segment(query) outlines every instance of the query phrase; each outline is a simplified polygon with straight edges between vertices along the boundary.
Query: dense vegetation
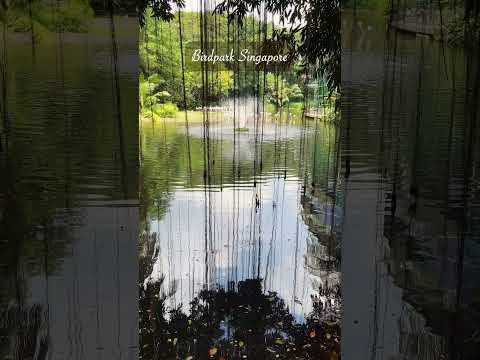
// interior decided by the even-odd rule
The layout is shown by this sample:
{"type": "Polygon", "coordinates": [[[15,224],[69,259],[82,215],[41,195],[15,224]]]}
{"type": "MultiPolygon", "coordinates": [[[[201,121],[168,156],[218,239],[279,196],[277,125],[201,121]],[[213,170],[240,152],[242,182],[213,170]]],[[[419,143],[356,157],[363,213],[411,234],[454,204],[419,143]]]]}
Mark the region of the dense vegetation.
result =
{"type": "Polygon", "coordinates": [[[12,1],[8,2],[4,2],[0,10],[0,15],[1,21],[5,23],[8,29],[15,32],[35,32],[36,36],[41,36],[42,32],[46,31],[59,32],[83,32],[87,31],[88,25],[93,18],[94,12],[88,0],[68,0],[60,2],[49,2],[38,0],[28,2],[20,1],[12,1]]]}
{"type": "MultiPolygon", "coordinates": [[[[290,102],[302,101],[304,82],[297,74],[299,64],[290,69],[275,69],[265,74],[252,62],[224,62],[209,66],[207,78],[200,64],[190,61],[194,50],[201,47],[201,40],[199,32],[200,12],[181,12],[180,19],[178,11],[169,23],[147,16],[141,33],[140,46],[140,107],[144,116],[155,114],[159,116],[173,116],[178,109],[196,109],[205,103],[209,106],[218,105],[225,99],[232,95],[264,95],[266,101],[277,106],[282,106],[290,102]],[[182,48],[184,55],[184,65],[182,68],[182,48]],[[180,37],[180,25],[183,31],[180,37]],[[185,86],[185,95],[182,91],[185,86]]],[[[253,17],[246,17],[244,27],[230,25],[226,16],[214,13],[202,15],[209,18],[207,31],[210,35],[210,41],[216,45],[215,49],[217,54],[238,53],[240,46],[250,48],[252,52],[259,49],[258,37],[262,31],[262,37],[272,33],[273,24],[269,23],[264,25],[253,17]]]]}
{"type": "MultiPolygon", "coordinates": [[[[330,93],[339,92],[341,80],[340,11],[340,0],[300,0],[296,1],[286,0],[268,0],[264,1],[250,0],[226,0],[217,5],[216,12],[226,14],[230,23],[235,24],[243,24],[251,13],[259,13],[266,11],[279,17],[282,27],[275,29],[271,39],[277,44],[288,45],[289,52],[295,59],[299,54],[302,59],[302,64],[306,72],[313,72],[314,77],[322,77],[326,80],[330,93]]],[[[140,22],[143,26],[150,9],[154,18],[170,21],[174,18],[174,7],[183,8],[185,4],[183,0],[162,0],[158,1],[144,0],[138,3],[140,22]]]]}

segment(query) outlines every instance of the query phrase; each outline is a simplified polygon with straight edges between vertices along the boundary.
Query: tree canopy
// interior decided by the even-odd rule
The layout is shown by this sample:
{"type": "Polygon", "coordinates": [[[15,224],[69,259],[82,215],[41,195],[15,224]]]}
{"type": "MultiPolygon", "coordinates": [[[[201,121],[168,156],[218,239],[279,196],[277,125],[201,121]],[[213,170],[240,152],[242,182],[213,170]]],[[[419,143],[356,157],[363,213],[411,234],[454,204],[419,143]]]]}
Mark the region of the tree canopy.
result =
{"type": "MultiPolygon", "coordinates": [[[[279,17],[282,26],[275,30],[273,39],[277,41],[288,45],[293,56],[301,56],[305,69],[313,72],[313,76],[320,75],[326,78],[328,87],[331,92],[339,91],[341,82],[340,8],[340,0],[266,0],[262,2],[255,0],[225,0],[217,6],[216,11],[227,14],[230,22],[237,22],[242,24],[244,19],[251,13],[258,13],[263,9],[279,17]],[[296,44],[295,39],[300,36],[300,43],[296,44]]],[[[147,0],[139,3],[140,24],[144,25],[147,8],[151,9],[153,17],[167,21],[173,20],[175,8],[183,8],[186,3],[182,0],[167,0],[155,1],[147,0]]]]}

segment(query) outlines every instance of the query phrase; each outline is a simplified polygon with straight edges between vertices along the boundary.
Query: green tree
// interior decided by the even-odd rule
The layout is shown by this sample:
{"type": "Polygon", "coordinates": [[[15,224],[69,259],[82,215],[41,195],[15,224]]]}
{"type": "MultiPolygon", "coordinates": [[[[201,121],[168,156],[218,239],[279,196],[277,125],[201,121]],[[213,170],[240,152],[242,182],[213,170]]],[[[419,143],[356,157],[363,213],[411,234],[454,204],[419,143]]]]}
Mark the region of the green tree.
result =
{"type": "Polygon", "coordinates": [[[279,16],[282,26],[274,31],[273,40],[288,47],[291,57],[295,58],[299,55],[303,60],[304,67],[312,72],[314,77],[320,76],[326,79],[328,87],[331,93],[339,91],[341,82],[340,6],[339,0],[267,0],[263,2],[255,0],[224,0],[217,8],[220,12],[228,14],[231,21],[243,22],[249,12],[259,12],[264,4],[267,10],[279,16]],[[295,43],[299,35],[301,40],[299,44],[295,43]],[[285,25],[290,27],[286,30],[285,25]]]}

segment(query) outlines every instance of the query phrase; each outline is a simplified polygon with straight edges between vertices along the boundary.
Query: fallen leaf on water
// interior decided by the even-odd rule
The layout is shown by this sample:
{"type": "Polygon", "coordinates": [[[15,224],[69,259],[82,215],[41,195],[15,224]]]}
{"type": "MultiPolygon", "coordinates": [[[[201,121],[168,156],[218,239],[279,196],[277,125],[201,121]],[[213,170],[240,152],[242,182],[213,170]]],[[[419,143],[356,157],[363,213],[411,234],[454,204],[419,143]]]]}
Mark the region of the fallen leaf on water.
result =
{"type": "Polygon", "coordinates": [[[219,350],[215,347],[214,347],[210,349],[209,352],[210,357],[213,357],[218,351],[219,350]]]}

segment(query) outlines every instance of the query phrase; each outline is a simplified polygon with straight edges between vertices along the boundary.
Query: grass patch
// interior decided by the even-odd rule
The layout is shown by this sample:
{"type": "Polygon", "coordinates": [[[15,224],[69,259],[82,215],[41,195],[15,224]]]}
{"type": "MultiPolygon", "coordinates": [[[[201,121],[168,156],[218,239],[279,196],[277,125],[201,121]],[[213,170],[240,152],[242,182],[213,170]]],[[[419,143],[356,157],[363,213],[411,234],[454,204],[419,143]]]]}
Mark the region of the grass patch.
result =
{"type": "MultiPolygon", "coordinates": [[[[173,116],[167,116],[163,117],[158,114],[154,111],[153,118],[154,120],[158,120],[171,122],[175,122],[181,125],[185,124],[185,113],[182,109],[173,116]]],[[[203,124],[204,119],[204,115],[202,111],[187,110],[187,119],[190,125],[203,124]]],[[[209,122],[215,122],[222,121],[224,118],[224,114],[221,112],[214,113],[209,113],[209,122]]],[[[140,111],[140,119],[152,121],[152,114],[151,109],[147,108],[140,111]]]]}

